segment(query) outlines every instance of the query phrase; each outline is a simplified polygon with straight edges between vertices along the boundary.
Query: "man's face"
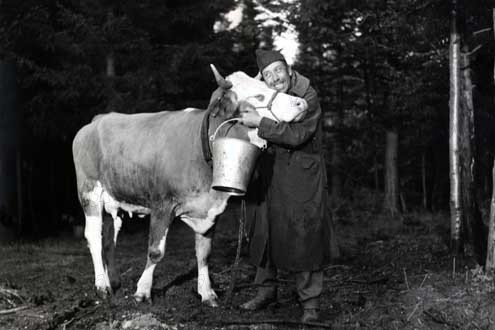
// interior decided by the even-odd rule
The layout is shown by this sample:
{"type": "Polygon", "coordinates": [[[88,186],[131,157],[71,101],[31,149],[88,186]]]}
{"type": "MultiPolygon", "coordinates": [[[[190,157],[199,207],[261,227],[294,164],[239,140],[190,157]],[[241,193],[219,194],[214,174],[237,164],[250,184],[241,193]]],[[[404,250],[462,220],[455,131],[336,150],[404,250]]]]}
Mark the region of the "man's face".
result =
{"type": "Polygon", "coordinates": [[[275,61],[264,68],[262,72],[263,78],[267,85],[269,87],[283,93],[287,92],[290,86],[290,81],[291,69],[282,61],[275,61]]]}

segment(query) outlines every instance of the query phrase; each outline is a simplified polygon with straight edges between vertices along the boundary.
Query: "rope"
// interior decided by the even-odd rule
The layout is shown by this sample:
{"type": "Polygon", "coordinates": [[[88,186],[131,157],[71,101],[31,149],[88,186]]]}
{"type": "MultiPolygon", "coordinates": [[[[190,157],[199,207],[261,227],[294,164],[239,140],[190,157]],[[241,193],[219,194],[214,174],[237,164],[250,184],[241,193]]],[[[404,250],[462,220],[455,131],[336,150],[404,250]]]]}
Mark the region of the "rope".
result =
{"type": "Polygon", "coordinates": [[[281,122],[280,121],[277,116],[276,116],[272,110],[272,105],[276,97],[279,93],[278,91],[275,91],[272,95],[267,105],[265,106],[259,106],[254,108],[257,109],[266,108],[271,114],[277,122],[281,122]]]}
{"type": "Polygon", "coordinates": [[[241,215],[239,221],[239,225],[238,238],[236,256],[233,265],[231,269],[231,277],[225,303],[227,306],[231,306],[233,293],[237,276],[240,257],[243,237],[244,225],[246,218],[246,204],[245,199],[241,199],[241,215]]]}

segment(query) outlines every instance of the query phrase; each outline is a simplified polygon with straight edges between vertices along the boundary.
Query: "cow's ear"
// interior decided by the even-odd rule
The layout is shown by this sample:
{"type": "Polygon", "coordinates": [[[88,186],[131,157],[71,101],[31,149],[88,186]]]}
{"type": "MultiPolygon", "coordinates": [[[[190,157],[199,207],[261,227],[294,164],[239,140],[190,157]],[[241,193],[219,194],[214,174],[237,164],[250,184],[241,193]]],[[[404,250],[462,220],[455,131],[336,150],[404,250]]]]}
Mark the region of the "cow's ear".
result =
{"type": "Polygon", "coordinates": [[[224,91],[221,87],[219,87],[212,93],[209,104],[207,110],[210,114],[211,116],[216,117],[219,113],[221,109],[220,108],[221,99],[222,99],[224,91]]]}
{"type": "Polygon", "coordinates": [[[232,96],[233,92],[219,88],[213,92],[207,111],[209,111],[211,116],[215,117],[219,117],[225,119],[229,119],[235,117],[238,113],[238,108],[237,103],[233,101],[234,97],[232,96]]]}

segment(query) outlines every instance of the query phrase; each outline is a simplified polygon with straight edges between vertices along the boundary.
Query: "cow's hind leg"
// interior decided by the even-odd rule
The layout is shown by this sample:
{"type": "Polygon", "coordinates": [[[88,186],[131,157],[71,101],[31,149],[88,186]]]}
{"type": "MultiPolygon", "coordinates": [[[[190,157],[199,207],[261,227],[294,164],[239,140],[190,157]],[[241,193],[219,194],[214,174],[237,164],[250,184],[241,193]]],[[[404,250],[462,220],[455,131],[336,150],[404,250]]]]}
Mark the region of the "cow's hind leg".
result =
{"type": "Polygon", "coordinates": [[[102,197],[103,189],[100,183],[98,181],[95,186],[88,192],[81,194],[80,198],[85,216],[85,235],[91,255],[93,263],[95,276],[95,285],[97,292],[103,296],[106,296],[110,291],[110,283],[107,272],[104,267],[102,253],[102,222],[103,202],[102,197]]]}
{"type": "Polygon", "coordinates": [[[117,242],[118,234],[122,225],[122,220],[118,213],[119,209],[119,203],[115,200],[105,191],[103,193],[104,208],[106,212],[103,212],[103,256],[110,282],[111,289],[115,292],[121,286],[120,277],[115,266],[115,258],[114,253],[117,242]]]}
{"type": "Polygon", "coordinates": [[[103,245],[103,257],[109,279],[112,292],[116,292],[120,287],[121,283],[120,281],[120,277],[115,266],[115,255],[116,237],[119,229],[118,224],[120,218],[116,216],[117,220],[113,217],[114,215],[110,215],[104,211],[103,218],[103,233],[102,237],[103,245]]]}
{"type": "Polygon", "coordinates": [[[153,277],[153,273],[157,263],[163,258],[165,251],[167,233],[171,222],[173,218],[172,216],[171,207],[167,207],[157,212],[155,211],[151,211],[150,222],[150,226],[147,261],[144,272],[142,274],[137,284],[137,289],[134,295],[135,299],[139,302],[148,300],[151,301],[151,292],[153,277]]]}
{"type": "Polygon", "coordinates": [[[212,238],[214,231],[210,230],[207,235],[195,234],[195,246],[198,268],[198,292],[202,299],[202,302],[210,306],[214,307],[218,307],[218,298],[214,290],[212,289],[209,274],[208,265],[208,261],[211,250],[212,238]]]}

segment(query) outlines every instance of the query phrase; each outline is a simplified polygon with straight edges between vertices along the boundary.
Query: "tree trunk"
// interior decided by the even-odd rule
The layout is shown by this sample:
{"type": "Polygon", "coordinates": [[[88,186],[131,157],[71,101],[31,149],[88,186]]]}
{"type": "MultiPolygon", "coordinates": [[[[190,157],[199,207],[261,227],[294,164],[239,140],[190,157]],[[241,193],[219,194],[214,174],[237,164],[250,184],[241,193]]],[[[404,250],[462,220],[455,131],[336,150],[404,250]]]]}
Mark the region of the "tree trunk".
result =
{"type": "Polygon", "coordinates": [[[387,131],[386,136],[385,168],[385,179],[384,186],[385,190],[384,209],[387,213],[388,212],[393,215],[398,214],[398,201],[399,193],[397,161],[398,149],[398,133],[395,131],[387,131]]]}
{"type": "Polygon", "coordinates": [[[16,70],[14,64],[0,63],[0,232],[0,237],[3,239],[11,238],[15,229],[22,229],[22,219],[19,218],[17,186],[17,180],[18,176],[17,169],[19,146],[19,132],[18,128],[19,122],[18,114],[16,110],[16,70]]]}
{"type": "Polygon", "coordinates": [[[16,175],[17,187],[16,185],[17,191],[17,221],[18,219],[17,228],[17,232],[22,232],[24,225],[23,206],[24,208],[23,197],[23,191],[22,186],[23,182],[22,177],[22,157],[20,143],[16,155],[16,175]]]}
{"type": "MultiPolygon", "coordinates": [[[[366,109],[368,113],[373,113],[372,87],[372,77],[374,77],[374,72],[373,67],[374,61],[370,59],[369,49],[367,47],[365,50],[365,57],[364,78],[365,88],[366,94],[365,93],[366,104],[366,109]]],[[[377,157],[375,152],[373,159],[373,173],[374,187],[377,192],[380,188],[379,169],[379,165],[377,157]]],[[[375,146],[379,145],[377,144],[375,139],[375,146]]]]}
{"type": "Polygon", "coordinates": [[[114,56],[113,52],[109,52],[107,55],[106,60],[106,75],[108,78],[112,78],[115,77],[115,63],[114,56]]]}
{"type": "Polygon", "coordinates": [[[342,187],[341,180],[341,156],[340,133],[340,128],[342,124],[343,120],[344,96],[343,86],[343,82],[340,80],[337,96],[337,112],[335,117],[334,126],[334,132],[332,142],[332,158],[331,188],[332,200],[335,201],[341,198],[342,187]]]}
{"type": "Polygon", "coordinates": [[[471,246],[474,248],[478,258],[483,260],[486,252],[486,244],[480,244],[487,238],[481,236],[483,232],[482,222],[475,219],[476,207],[475,200],[476,192],[474,180],[474,147],[474,110],[472,90],[471,68],[468,48],[464,46],[461,59],[462,75],[462,89],[463,93],[460,123],[459,146],[461,151],[459,159],[460,163],[461,185],[461,192],[463,212],[463,227],[467,238],[471,246]]]}
{"type": "Polygon", "coordinates": [[[485,267],[485,271],[495,271],[495,159],[493,163],[492,174],[492,194],[490,208],[489,227],[488,240],[487,255],[485,267]]]}
{"type": "MultiPolygon", "coordinates": [[[[492,194],[490,207],[489,228],[487,250],[487,256],[486,260],[485,269],[487,271],[493,272],[495,269],[495,158],[493,162],[492,173],[492,194]]],[[[492,12],[493,18],[493,30],[495,35],[495,7],[492,12]]],[[[495,83],[495,62],[494,66],[493,77],[495,83]]]]}
{"type": "Polygon", "coordinates": [[[332,161],[331,168],[332,166],[331,179],[331,190],[332,200],[335,201],[341,198],[341,185],[340,168],[341,160],[340,156],[341,152],[340,145],[337,133],[334,133],[332,141],[332,155],[331,157],[332,161]]]}
{"type": "Polygon", "coordinates": [[[451,250],[456,255],[462,248],[461,232],[462,218],[463,214],[461,196],[460,164],[459,131],[460,101],[460,45],[461,41],[457,28],[457,15],[456,0],[453,0],[453,7],[451,17],[451,26],[449,52],[450,90],[450,97],[449,106],[450,110],[449,127],[449,144],[450,188],[450,207],[451,229],[451,250]]]}
{"type": "Polygon", "coordinates": [[[422,152],[421,163],[421,172],[422,192],[422,199],[423,209],[427,211],[428,205],[427,191],[426,178],[426,156],[425,151],[422,152]]]}

